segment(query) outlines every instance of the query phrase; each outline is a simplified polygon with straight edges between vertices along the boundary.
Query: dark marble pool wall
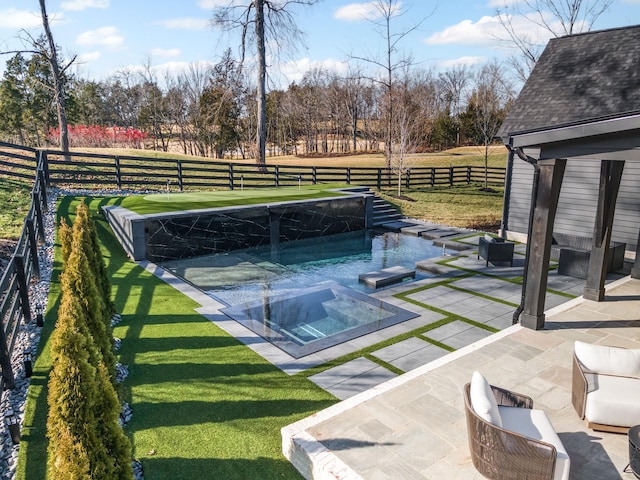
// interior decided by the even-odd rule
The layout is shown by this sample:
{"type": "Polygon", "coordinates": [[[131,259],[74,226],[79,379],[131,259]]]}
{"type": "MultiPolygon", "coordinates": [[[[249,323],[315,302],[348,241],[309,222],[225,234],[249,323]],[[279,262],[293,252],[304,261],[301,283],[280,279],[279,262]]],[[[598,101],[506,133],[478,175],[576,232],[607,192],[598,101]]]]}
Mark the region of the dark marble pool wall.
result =
{"type": "Polygon", "coordinates": [[[155,262],[159,262],[222,252],[295,240],[362,230],[366,228],[366,197],[341,197],[332,199],[251,207],[235,208],[188,215],[183,214],[145,219],[144,223],[146,250],[146,259],[155,262]]]}

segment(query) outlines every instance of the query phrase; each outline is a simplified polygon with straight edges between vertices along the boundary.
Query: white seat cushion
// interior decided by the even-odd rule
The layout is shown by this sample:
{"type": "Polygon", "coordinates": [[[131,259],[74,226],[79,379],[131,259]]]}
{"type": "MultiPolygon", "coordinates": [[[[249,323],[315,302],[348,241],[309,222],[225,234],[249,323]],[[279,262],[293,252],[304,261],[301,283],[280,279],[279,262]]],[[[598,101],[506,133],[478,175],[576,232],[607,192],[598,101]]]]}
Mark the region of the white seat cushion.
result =
{"type": "Polygon", "coordinates": [[[499,406],[499,410],[503,425],[503,428],[520,434],[533,439],[542,441],[553,445],[556,449],[557,456],[553,480],[569,480],[570,459],[564,446],[544,411],[540,410],[521,408],[499,406]]]}
{"type": "Polygon", "coordinates": [[[640,378],[640,349],[628,349],[616,347],[605,346],[576,341],[575,344],[575,352],[576,356],[586,371],[602,374],[640,378]]]}
{"type": "Polygon", "coordinates": [[[607,425],[629,427],[640,423],[640,380],[634,378],[595,374],[593,378],[593,383],[589,386],[595,389],[587,393],[585,412],[586,419],[591,422],[607,425]]]}
{"type": "Polygon", "coordinates": [[[502,423],[499,412],[498,406],[489,383],[478,371],[473,371],[470,387],[470,399],[471,405],[476,414],[488,422],[496,426],[501,427],[502,423]]]}

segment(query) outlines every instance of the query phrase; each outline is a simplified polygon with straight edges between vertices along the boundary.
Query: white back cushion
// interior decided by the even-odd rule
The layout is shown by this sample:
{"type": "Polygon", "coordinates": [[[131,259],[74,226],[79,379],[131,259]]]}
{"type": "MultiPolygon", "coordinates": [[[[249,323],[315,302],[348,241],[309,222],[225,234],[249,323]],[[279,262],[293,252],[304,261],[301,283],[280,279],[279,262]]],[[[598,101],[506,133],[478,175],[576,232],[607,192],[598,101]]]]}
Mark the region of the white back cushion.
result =
{"type": "Polygon", "coordinates": [[[476,414],[488,422],[498,427],[502,427],[502,422],[495,397],[488,382],[478,371],[473,371],[470,387],[470,395],[471,405],[476,414]]]}
{"type": "Polygon", "coordinates": [[[640,378],[640,349],[629,349],[591,344],[583,342],[575,341],[575,353],[577,358],[587,371],[600,374],[640,378]]]}

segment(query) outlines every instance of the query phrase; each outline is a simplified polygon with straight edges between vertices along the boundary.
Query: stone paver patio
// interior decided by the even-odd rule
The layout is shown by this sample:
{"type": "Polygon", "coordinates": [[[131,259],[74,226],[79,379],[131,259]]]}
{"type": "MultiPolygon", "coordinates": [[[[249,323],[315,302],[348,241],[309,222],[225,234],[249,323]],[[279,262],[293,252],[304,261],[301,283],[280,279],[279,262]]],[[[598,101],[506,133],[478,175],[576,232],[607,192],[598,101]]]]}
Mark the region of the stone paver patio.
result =
{"type": "MultiPolygon", "coordinates": [[[[359,479],[383,480],[390,479],[480,479],[471,462],[467,445],[466,422],[463,409],[462,387],[470,378],[473,370],[480,370],[492,383],[532,396],[536,408],[545,409],[571,457],[571,479],[632,479],[634,474],[622,473],[628,461],[628,444],[626,436],[592,431],[578,417],[571,404],[571,360],[574,340],[640,349],[640,281],[626,277],[608,286],[606,301],[600,303],[576,299],[548,312],[546,328],[540,331],[532,331],[516,325],[440,358],[283,429],[283,452],[307,478],[352,480],[359,479]]],[[[462,332],[469,330],[456,325],[462,332]]]]}

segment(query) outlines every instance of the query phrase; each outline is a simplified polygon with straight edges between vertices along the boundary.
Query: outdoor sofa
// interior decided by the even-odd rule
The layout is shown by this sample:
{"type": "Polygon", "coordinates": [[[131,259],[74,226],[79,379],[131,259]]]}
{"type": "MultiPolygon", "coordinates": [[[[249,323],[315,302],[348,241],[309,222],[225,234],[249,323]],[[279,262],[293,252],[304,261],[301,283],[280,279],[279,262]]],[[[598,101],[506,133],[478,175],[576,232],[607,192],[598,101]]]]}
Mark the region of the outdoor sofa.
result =
{"type": "Polygon", "coordinates": [[[543,410],[534,410],[532,398],[491,385],[479,372],[474,372],[470,383],[464,386],[464,398],[471,458],[477,471],[487,478],[495,480],[565,480],[569,479],[570,459],[565,448],[543,410]]]}
{"type": "Polygon", "coordinates": [[[640,423],[640,349],[629,349],[591,344],[576,340],[574,350],[572,380],[572,402],[579,416],[587,422],[588,427],[597,430],[621,433],[626,433],[630,427],[640,423]]]}
{"type": "MultiPolygon", "coordinates": [[[[592,238],[571,234],[554,233],[552,238],[551,259],[558,261],[558,274],[569,276],[576,278],[586,279],[588,271],[589,262],[592,246],[592,238]]],[[[624,265],[624,260],[626,243],[611,241],[606,262],[607,266],[607,272],[612,272],[621,269],[624,265]]]]}

